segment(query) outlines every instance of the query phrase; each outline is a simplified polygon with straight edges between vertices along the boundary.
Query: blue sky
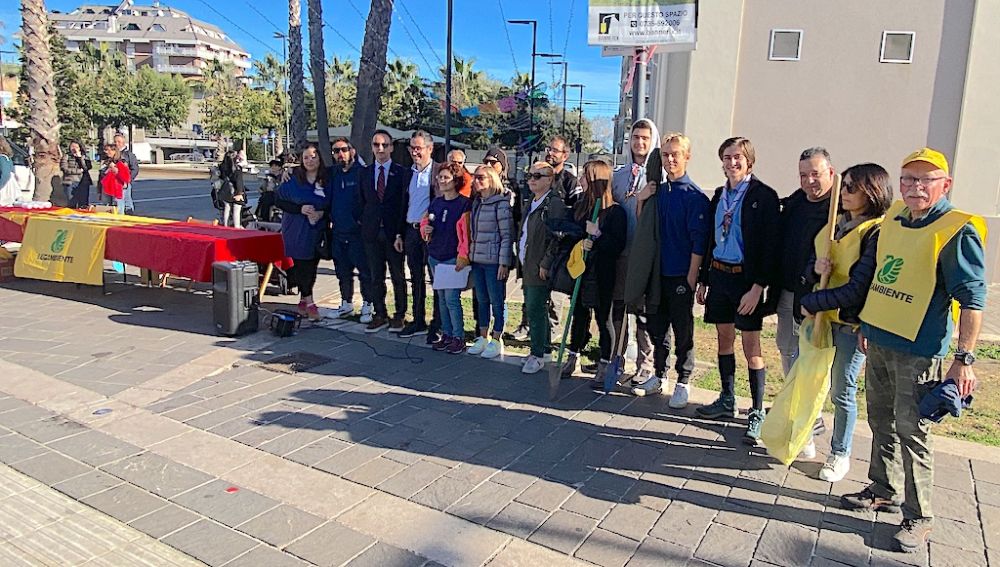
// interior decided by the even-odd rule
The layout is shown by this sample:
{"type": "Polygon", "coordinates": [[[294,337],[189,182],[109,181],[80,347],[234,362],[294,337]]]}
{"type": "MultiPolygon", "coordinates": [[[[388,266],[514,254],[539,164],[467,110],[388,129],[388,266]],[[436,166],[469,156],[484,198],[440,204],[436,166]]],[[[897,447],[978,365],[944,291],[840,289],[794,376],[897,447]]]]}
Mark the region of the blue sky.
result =
{"type": "MultiPolygon", "coordinates": [[[[521,72],[529,72],[531,63],[531,25],[505,25],[501,12],[508,19],[538,19],[538,51],[567,54],[569,63],[569,83],[585,83],[585,112],[590,116],[615,114],[619,97],[618,74],[620,58],[601,58],[600,48],[587,45],[587,0],[455,0],[453,47],[456,55],[476,60],[475,67],[498,79],[507,80],[512,76],[516,65],[521,72]]],[[[281,56],[281,42],[271,37],[276,28],[287,33],[287,10],[281,1],[241,0],[174,0],[161,3],[183,10],[196,18],[217,24],[255,58],[263,57],[270,50],[281,56]]],[[[425,76],[444,61],[446,0],[396,0],[390,35],[389,58],[395,54],[418,65],[425,76]]],[[[323,31],[327,59],[335,55],[356,59],[363,40],[365,18],[370,4],[367,0],[324,0],[324,20],[341,34],[342,38],[328,28],[323,31]]],[[[6,24],[2,35],[10,37],[21,23],[15,2],[5,2],[0,11],[0,20],[6,24]]],[[[537,64],[536,78],[551,84],[553,75],[561,76],[562,67],[548,65],[539,57],[537,64]]],[[[77,0],[46,0],[49,10],[69,11],[83,3],[77,0]]],[[[306,19],[306,0],[302,0],[304,32],[306,19]]],[[[573,88],[569,97],[571,107],[578,92],[573,88]]],[[[152,0],[137,0],[136,5],[149,4],[152,0]]],[[[303,49],[309,49],[307,38],[303,49]]]]}

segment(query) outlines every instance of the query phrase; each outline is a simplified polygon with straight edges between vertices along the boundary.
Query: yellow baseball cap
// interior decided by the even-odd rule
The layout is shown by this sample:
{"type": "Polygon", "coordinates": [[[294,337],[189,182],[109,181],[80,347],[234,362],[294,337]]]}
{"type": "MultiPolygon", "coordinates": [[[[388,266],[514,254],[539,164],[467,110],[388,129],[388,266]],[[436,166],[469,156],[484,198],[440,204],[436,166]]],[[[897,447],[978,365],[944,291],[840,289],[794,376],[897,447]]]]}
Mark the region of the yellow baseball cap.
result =
{"type": "Polygon", "coordinates": [[[908,164],[919,161],[931,164],[944,171],[946,174],[949,173],[949,167],[947,159],[941,152],[928,147],[925,147],[908,155],[902,162],[902,167],[906,167],[908,164]]]}

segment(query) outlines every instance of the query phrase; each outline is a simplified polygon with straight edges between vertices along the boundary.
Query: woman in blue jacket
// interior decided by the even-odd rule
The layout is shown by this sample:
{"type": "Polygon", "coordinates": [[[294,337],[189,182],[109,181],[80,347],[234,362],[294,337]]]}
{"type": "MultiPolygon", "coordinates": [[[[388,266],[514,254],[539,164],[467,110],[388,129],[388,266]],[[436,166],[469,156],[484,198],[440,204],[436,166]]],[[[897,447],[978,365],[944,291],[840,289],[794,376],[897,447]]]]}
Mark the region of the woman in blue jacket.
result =
{"type": "Polygon", "coordinates": [[[281,228],[286,256],[293,258],[294,264],[289,271],[289,279],[300,289],[299,313],[314,321],[322,319],[312,296],[320,257],[318,248],[330,222],[331,192],[327,186],[327,169],[323,166],[317,145],[310,142],[303,151],[300,165],[294,169],[290,178],[278,188],[276,205],[283,211],[281,228]]]}

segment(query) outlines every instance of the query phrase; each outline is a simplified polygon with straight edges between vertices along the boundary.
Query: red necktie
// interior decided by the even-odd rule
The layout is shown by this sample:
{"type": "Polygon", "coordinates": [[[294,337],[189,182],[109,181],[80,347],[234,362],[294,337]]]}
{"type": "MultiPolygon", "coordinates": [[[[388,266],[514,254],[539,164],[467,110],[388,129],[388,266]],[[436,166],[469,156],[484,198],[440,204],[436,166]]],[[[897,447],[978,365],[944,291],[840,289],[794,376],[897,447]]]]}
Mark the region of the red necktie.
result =
{"type": "Polygon", "coordinates": [[[386,185],[384,165],[380,165],[377,179],[376,188],[377,197],[380,203],[384,200],[386,185]]]}

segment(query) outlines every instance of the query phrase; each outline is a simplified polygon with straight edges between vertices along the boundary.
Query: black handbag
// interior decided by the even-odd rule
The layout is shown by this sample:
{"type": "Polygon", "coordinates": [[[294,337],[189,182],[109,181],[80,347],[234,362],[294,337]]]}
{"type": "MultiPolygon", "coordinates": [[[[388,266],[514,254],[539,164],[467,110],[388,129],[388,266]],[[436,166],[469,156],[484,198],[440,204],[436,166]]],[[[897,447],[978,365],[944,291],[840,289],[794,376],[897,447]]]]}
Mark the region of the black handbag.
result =
{"type": "Polygon", "coordinates": [[[551,291],[562,293],[568,295],[572,294],[576,280],[569,274],[567,266],[572,247],[568,247],[562,246],[553,261],[550,272],[549,281],[549,287],[551,291]]]}

